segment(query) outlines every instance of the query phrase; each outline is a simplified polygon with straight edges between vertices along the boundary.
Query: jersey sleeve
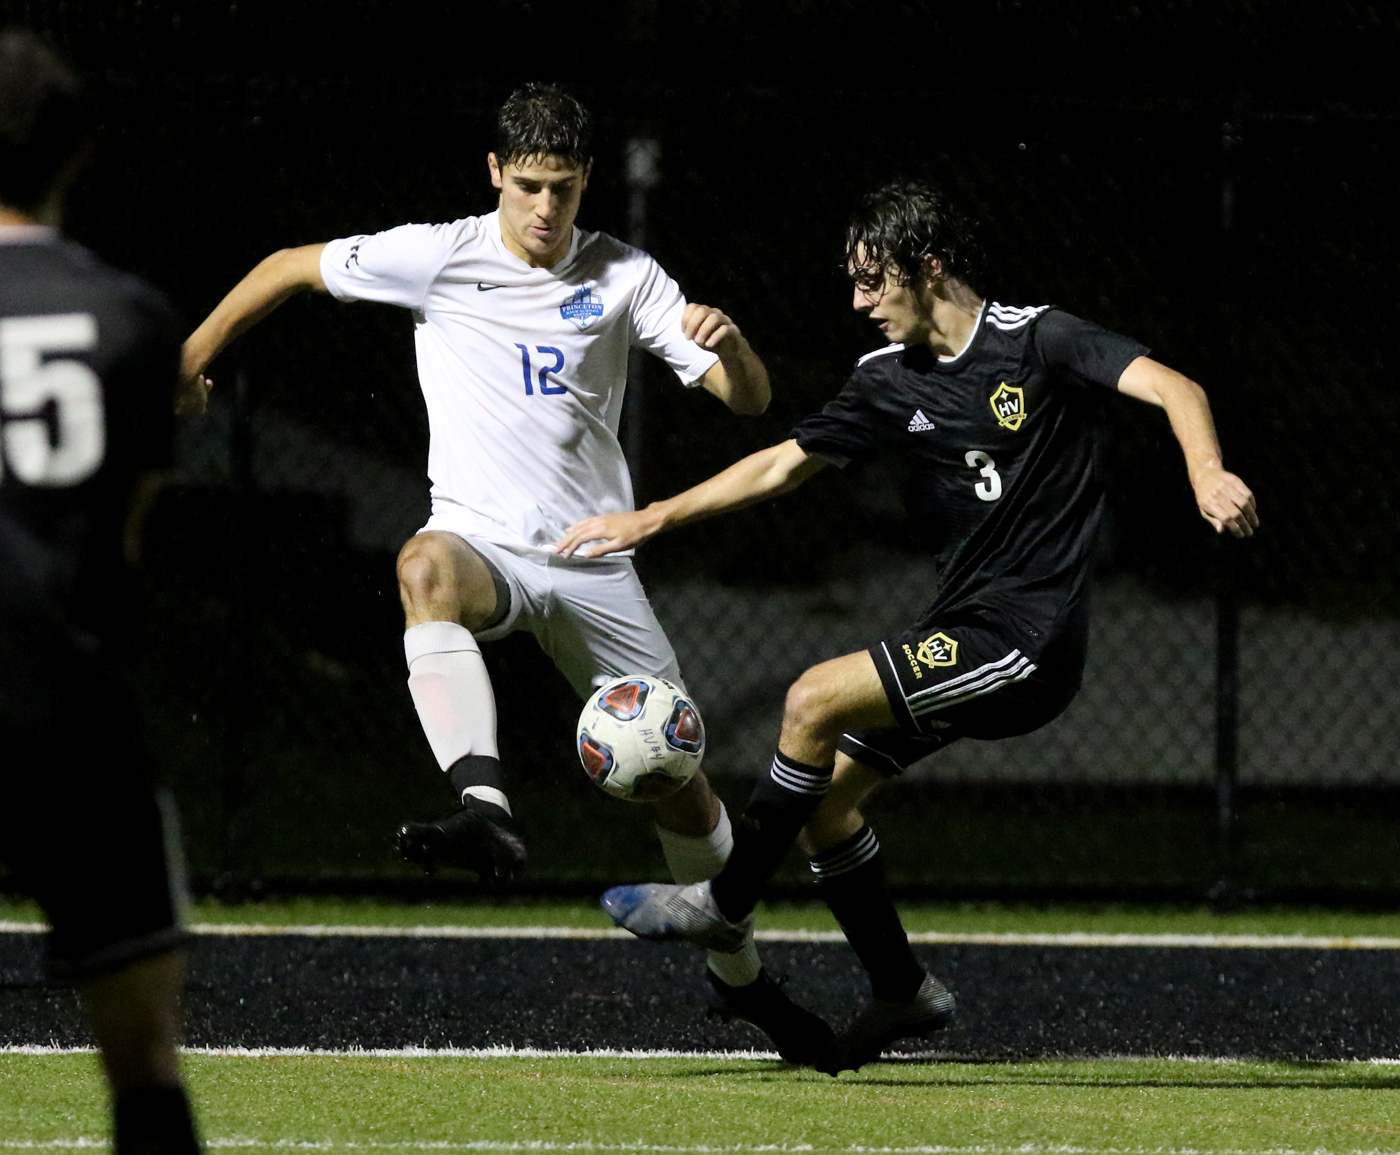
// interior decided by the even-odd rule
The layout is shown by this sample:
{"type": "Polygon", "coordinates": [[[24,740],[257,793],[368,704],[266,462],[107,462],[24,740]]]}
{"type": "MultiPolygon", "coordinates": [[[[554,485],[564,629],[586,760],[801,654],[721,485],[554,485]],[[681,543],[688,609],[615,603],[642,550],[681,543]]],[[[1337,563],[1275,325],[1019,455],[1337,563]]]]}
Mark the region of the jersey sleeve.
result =
{"type": "Polygon", "coordinates": [[[454,226],[409,224],[371,235],[352,236],[329,242],[321,252],[320,269],[323,281],[333,296],[342,301],[366,300],[414,309],[422,309],[430,286],[445,264],[456,241],[454,226]]]}
{"type": "Polygon", "coordinates": [[[633,303],[631,344],[663,358],[686,386],[693,386],[718,360],[718,356],[685,337],[681,327],[686,301],[677,283],[650,256],[644,256],[644,272],[633,303]]]}
{"type": "Polygon", "coordinates": [[[1058,309],[1049,309],[1038,320],[1034,334],[1036,350],[1048,368],[1066,371],[1085,381],[1115,390],[1120,377],[1129,364],[1138,357],[1148,355],[1149,349],[1136,341],[1110,331],[1058,309]]]}
{"type": "Polygon", "coordinates": [[[874,414],[864,402],[864,391],[854,376],[836,397],[826,404],[821,411],[798,421],[791,436],[806,453],[820,458],[839,468],[874,457],[877,451],[879,436],[874,414]]]}

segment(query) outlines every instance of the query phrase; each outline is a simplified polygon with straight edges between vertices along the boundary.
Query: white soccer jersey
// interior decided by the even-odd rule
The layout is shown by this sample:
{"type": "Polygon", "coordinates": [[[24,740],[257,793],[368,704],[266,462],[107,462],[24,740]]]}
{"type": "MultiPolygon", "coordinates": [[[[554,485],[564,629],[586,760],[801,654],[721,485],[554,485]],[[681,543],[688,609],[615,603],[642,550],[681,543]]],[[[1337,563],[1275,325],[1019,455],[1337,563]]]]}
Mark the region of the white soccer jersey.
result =
{"type": "Polygon", "coordinates": [[[323,281],[337,299],[386,302],[413,310],[418,371],[431,426],[428,467],[434,513],[451,511],[467,533],[507,546],[548,550],[567,527],[587,516],[634,509],[631,482],[617,437],[630,345],[661,355],[686,385],[694,384],[718,359],[682,335],[681,320],[686,302],[677,285],[650,256],[607,235],[575,229],[567,257],[551,269],[531,267],[504,247],[498,212],[439,225],[406,225],[373,235],[344,238],[327,244],[320,259],[323,281]]]}

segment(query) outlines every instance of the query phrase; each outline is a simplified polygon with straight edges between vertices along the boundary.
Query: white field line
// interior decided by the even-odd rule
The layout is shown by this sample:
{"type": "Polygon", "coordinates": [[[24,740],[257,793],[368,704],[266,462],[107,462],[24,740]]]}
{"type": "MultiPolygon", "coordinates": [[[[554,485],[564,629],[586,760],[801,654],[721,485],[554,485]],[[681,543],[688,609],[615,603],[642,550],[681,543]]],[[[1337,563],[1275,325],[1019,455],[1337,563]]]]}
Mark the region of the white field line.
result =
{"type": "MultiPolygon", "coordinates": [[[[1056,932],[913,932],[907,937],[914,944],[972,944],[1009,946],[1353,950],[1400,950],[1400,937],[1219,934],[1056,932]]],[[[440,939],[545,940],[627,940],[633,936],[623,929],[534,926],[477,927],[473,926],[408,926],[232,924],[195,923],[188,927],[195,935],[221,937],[263,936],[440,939]]],[[[846,941],[840,931],[760,930],[754,935],[759,941],[786,943],[838,943],[846,941]]],[[[0,933],[33,934],[45,931],[44,923],[0,921],[0,933]]]]}
{"type": "MultiPolygon", "coordinates": [[[[631,1143],[523,1141],[408,1141],[394,1142],[279,1139],[275,1140],[238,1137],[206,1138],[205,1148],[234,1150],[462,1152],[593,1152],[606,1153],[645,1152],[660,1155],[746,1155],[750,1153],[793,1153],[830,1152],[834,1155],[1394,1155],[1379,1149],[1172,1147],[1122,1147],[1024,1143],[1012,1145],[991,1144],[894,1146],[782,1144],[678,1145],[631,1143]]],[[[108,1149],[106,1138],[80,1137],[69,1139],[14,1141],[0,1140],[0,1150],[71,1150],[108,1149]]]]}
{"type": "MultiPolygon", "coordinates": [[[[181,1047],[183,1055],[240,1058],[290,1058],[303,1057],[409,1059],[415,1058],[480,1059],[591,1059],[610,1058],[631,1060],[690,1059],[709,1061],[778,1061],[777,1052],[749,1050],[687,1051],[668,1049],[610,1049],[580,1050],[498,1046],[478,1048],[431,1048],[410,1046],[401,1048],[215,1047],[181,1047]]],[[[1178,1054],[1163,1056],[1141,1055],[1109,1055],[1090,1060],[1129,1063],[1152,1063],[1167,1062],[1237,1066],[1257,1061],[1230,1057],[1178,1054]]],[[[0,1046],[0,1055],[31,1056],[96,1055],[95,1047],[26,1044],[0,1046]]],[[[901,1052],[900,1060],[922,1060],[956,1064],[960,1057],[946,1052],[901,1052]]],[[[1354,1066],[1398,1066],[1400,1058],[1376,1058],[1343,1061],[1354,1066]]],[[[1053,1063],[1074,1063],[1081,1060],[1042,1060],[1053,1063]]]]}

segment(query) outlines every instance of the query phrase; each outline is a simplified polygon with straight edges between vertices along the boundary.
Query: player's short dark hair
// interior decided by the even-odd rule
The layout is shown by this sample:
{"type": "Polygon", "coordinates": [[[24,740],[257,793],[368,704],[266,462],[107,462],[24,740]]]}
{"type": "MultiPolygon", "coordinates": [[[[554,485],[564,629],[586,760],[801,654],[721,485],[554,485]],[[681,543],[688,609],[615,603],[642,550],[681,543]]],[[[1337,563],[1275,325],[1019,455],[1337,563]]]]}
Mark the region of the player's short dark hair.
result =
{"type": "Polygon", "coordinates": [[[574,97],[557,86],[530,82],[514,91],[499,109],[494,150],[499,165],[524,162],[537,157],[554,156],[575,165],[587,162],[591,157],[591,118],[586,108],[574,97]]]}
{"type": "Polygon", "coordinates": [[[846,239],[846,265],[862,288],[878,286],[888,270],[899,284],[909,284],[921,276],[925,257],[932,256],[941,260],[944,274],[969,283],[980,271],[980,256],[973,222],[937,186],[922,180],[900,180],[887,183],[864,196],[849,221],[846,239]]]}
{"type": "Polygon", "coordinates": [[[46,201],[61,173],[87,143],[87,126],[80,84],[74,71],[41,39],[29,30],[15,29],[0,32],[0,203],[22,211],[34,211],[46,201]]]}

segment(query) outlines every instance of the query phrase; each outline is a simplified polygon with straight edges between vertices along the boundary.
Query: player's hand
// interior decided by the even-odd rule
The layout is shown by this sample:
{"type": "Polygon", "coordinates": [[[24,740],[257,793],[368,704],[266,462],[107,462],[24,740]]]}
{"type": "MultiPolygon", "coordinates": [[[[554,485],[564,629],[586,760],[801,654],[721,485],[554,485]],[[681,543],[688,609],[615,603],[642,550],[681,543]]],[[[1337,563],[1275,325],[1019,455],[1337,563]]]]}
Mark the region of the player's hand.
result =
{"type": "Polygon", "coordinates": [[[566,557],[577,555],[592,558],[600,557],[632,548],[648,540],[661,529],[660,520],[647,510],[594,516],[572,525],[555,545],[555,552],[566,557]]]}
{"type": "Polygon", "coordinates": [[[1228,530],[1235,538],[1251,537],[1259,525],[1254,495],[1239,477],[1215,465],[1209,465],[1197,471],[1192,480],[1199,511],[1218,533],[1228,530]]]}
{"type": "Polygon", "coordinates": [[[741,334],[736,324],[720,309],[692,302],[687,305],[682,318],[682,328],[684,335],[705,349],[716,350],[726,343],[740,338],[741,334]]]}
{"type": "Polygon", "coordinates": [[[175,413],[180,416],[195,416],[203,414],[207,410],[209,394],[213,383],[200,372],[189,376],[182,375],[174,400],[175,413]]]}
{"type": "Polygon", "coordinates": [[[182,349],[180,377],[174,401],[176,415],[187,416],[201,415],[206,411],[212,382],[202,374],[208,358],[201,356],[193,341],[187,341],[182,349]]]}

